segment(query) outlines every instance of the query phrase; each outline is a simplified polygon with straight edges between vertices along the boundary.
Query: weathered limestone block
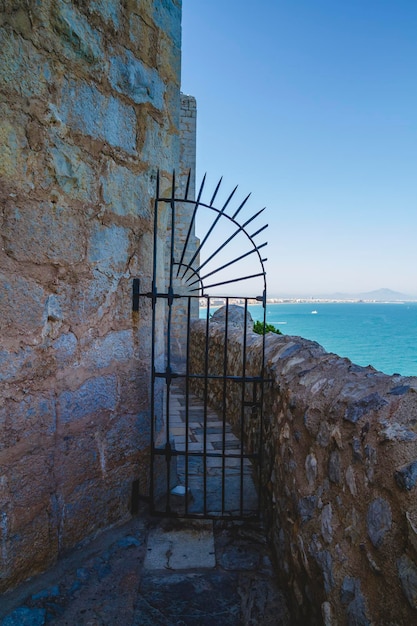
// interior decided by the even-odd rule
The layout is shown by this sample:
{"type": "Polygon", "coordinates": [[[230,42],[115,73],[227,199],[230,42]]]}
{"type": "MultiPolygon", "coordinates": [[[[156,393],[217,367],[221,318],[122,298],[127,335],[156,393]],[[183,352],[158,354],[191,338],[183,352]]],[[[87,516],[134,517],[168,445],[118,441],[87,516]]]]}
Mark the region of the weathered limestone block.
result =
{"type": "Polygon", "coordinates": [[[50,202],[37,204],[32,204],[26,207],[25,212],[19,207],[14,206],[6,209],[3,230],[3,235],[5,242],[5,250],[8,255],[18,261],[30,261],[40,264],[66,262],[71,264],[79,262],[83,259],[85,252],[84,234],[82,227],[82,216],[76,213],[69,206],[60,206],[50,202]],[[27,213],[29,213],[32,219],[28,220],[27,213]]]}
{"type": "Polygon", "coordinates": [[[137,104],[150,103],[158,110],[162,110],[164,103],[165,84],[160,77],[156,69],[149,69],[128,50],[124,50],[122,56],[110,58],[110,68],[109,79],[114,89],[118,92],[128,97],[137,104]]]}
{"type": "Polygon", "coordinates": [[[110,411],[115,410],[117,402],[117,381],[114,375],[99,377],[89,379],[80,387],[72,391],[65,391],[60,394],[58,398],[58,414],[60,422],[64,423],[71,422],[102,411],[110,411]]]}
{"type": "Polygon", "coordinates": [[[120,148],[131,154],[136,153],[136,115],[133,107],[125,104],[113,96],[105,96],[95,87],[83,81],[64,80],[60,96],[60,104],[58,108],[58,117],[73,130],[106,142],[112,146],[120,148]]]}
{"type": "MultiPolygon", "coordinates": [[[[286,584],[293,599],[294,619],[309,624],[401,624],[415,622],[417,555],[417,505],[414,492],[417,484],[417,379],[384,375],[370,367],[364,368],[324,351],[318,344],[299,338],[271,334],[266,336],[266,376],[274,381],[265,387],[264,450],[262,487],[282,582],[286,584]]],[[[227,350],[223,325],[209,322],[209,361],[211,373],[223,371],[225,354],[232,356],[227,362],[228,373],[241,374],[242,363],[239,359],[243,334],[243,309],[239,328],[229,328],[227,350]]],[[[192,325],[192,372],[203,373],[206,328],[205,321],[201,320],[192,325]]],[[[249,333],[246,372],[257,371],[261,346],[258,338],[249,333]]],[[[233,424],[233,414],[241,407],[231,387],[226,386],[228,417],[233,424]]],[[[222,405],[222,392],[216,383],[209,384],[209,401],[215,406],[222,405]]]]}
{"type": "Polygon", "coordinates": [[[48,61],[31,42],[15,34],[10,29],[0,28],[0,39],[2,43],[0,50],[0,89],[15,92],[20,96],[26,98],[41,97],[45,95],[48,83],[52,76],[48,61]]]}
{"type": "Polygon", "coordinates": [[[110,226],[105,226],[96,223],[92,228],[88,253],[88,261],[95,269],[110,276],[117,274],[121,274],[127,267],[130,245],[128,229],[114,225],[110,226]]]}
{"type": "Polygon", "coordinates": [[[78,147],[64,142],[59,137],[55,137],[53,147],[51,148],[52,164],[54,172],[54,177],[60,189],[65,193],[76,199],[92,203],[97,201],[98,193],[96,176],[93,166],[78,147]]]}
{"type": "Polygon", "coordinates": [[[120,24],[122,8],[120,0],[94,0],[89,3],[88,10],[90,14],[97,14],[108,24],[112,24],[115,29],[118,29],[120,24]]]}
{"type": "Polygon", "coordinates": [[[153,206],[150,202],[152,198],[153,188],[153,182],[149,173],[145,175],[138,175],[127,168],[123,166],[117,165],[114,161],[108,160],[106,171],[100,178],[103,199],[104,203],[108,206],[111,211],[121,216],[128,216],[141,217],[150,219],[153,206]]]}
{"type": "Polygon", "coordinates": [[[70,60],[73,60],[91,65],[95,71],[103,70],[104,66],[103,60],[104,54],[102,36],[97,30],[91,27],[86,17],[71,4],[66,3],[64,0],[58,0],[52,5],[51,20],[51,26],[54,32],[58,37],[55,43],[62,54],[70,60]]]}

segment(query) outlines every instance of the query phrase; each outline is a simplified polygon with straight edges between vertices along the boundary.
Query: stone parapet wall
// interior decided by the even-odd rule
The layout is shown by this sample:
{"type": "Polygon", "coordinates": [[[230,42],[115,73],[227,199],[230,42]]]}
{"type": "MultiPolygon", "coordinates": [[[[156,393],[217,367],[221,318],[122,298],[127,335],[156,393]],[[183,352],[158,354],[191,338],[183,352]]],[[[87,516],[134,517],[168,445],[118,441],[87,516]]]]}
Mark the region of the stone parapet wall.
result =
{"type": "MultiPolygon", "coordinates": [[[[346,359],[328,353],[316,343],[297,337],[281,336],[270,333],[266,336],[266,365],[265,406],[263,437],[262,497],[277,560],[279,576],[289,590],[295,623],[337,625],[399,625],[415,623],[417,613],[417,379],[385,375],[373,369],[356,366],[346,359]]],[[[223,325],[211,321],[209,339],[209,373],[223,372],[225,335],[223,325]]],[[[231,325],[228,334],[228,374],[241,374],[242,329],[231,325]]],[[[193,323],[191,367],[193,372],[201,374],[205,344],[205,321],[193,323]]],[[[262,337],[248,333],[247,375],[257,370],[262,352],[262,337]]],[[[233,396],[233,386],[229,386],[227,399],[228,417],[233,423],[233,413],[240,405],[233,396]]],[[[219,388],[210,382],[209,397],[214,407],[222,401],[219,388]]],[[[249,421],[247,440],[255,435],[249,421]]]]}
{"type": "MultiPolygon", "coordinates": [[[[140,277],[143,291],[151,289],[153,209],[156,173],[159,168],[166,187],[173,169],[179,169],[181,0],[98,0],[91,2],[56,0],[4,1],[0,15],[0,429],[0,592],[48,565],[62,552],[98,529],[123,519],[129,512],[132,483],[137,480],[143,493],[147,493],[148,481],[150,346],[150,304],[144,302],[138,314],[131,311],[132,277],[140,277]]],[[[159,353],[163,354],[163,337],[159,338],[159,353]]],[[[166,240],[161,231],[161,249],[166,240]]]]}

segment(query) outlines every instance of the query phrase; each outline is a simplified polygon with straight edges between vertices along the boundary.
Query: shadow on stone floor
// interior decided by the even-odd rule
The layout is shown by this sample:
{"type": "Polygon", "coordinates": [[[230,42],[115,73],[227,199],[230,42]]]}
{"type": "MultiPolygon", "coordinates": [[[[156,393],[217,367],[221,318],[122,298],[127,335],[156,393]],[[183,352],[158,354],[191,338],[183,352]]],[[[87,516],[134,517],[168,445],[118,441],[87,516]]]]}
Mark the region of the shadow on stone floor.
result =
{"type": "Polygon", "coordinates": [[[12,592],[0,597],[0,626],[41,626],[48,624],[66,626],[178,626],[198,624],[202,626],[272,625],[287,626],[291,623],[284,595],[277,586],[267,544],[261,527],[247,522],[214,522],[210,521],[152,518],[144,508],[140,514],[124,524],[105,531],[95,539],[78,547],[45,573],[31,579],[12,592]]]}

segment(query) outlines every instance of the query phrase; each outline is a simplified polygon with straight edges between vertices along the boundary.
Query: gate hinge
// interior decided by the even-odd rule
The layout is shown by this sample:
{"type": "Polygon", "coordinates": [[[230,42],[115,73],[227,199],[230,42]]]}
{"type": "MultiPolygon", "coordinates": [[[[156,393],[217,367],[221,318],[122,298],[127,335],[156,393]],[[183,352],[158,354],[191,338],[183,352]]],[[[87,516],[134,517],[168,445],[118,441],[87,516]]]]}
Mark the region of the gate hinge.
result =
{"type": "Polygon", "coordinates": [[[140,279],[136,278],[133,279],[132,294],[132,311],[138,311],[139,309],[140,284],[140,279]]]}

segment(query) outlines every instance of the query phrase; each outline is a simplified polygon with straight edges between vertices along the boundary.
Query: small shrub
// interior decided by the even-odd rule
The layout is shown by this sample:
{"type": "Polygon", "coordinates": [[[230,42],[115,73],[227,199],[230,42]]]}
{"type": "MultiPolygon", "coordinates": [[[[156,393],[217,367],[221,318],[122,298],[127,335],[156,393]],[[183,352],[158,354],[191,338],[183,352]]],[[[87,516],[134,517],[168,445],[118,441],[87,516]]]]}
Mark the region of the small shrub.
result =
{"type": "Polygon", "coordinates": [[[264,323],[260,321],[256,321],[254,324],[253,329],[255,333],[260,334],[265,334],[269,332],[272,332],[276,334],[282,334],[280,330],[273,325],[268,323],[264,324],[264,323]]]}

